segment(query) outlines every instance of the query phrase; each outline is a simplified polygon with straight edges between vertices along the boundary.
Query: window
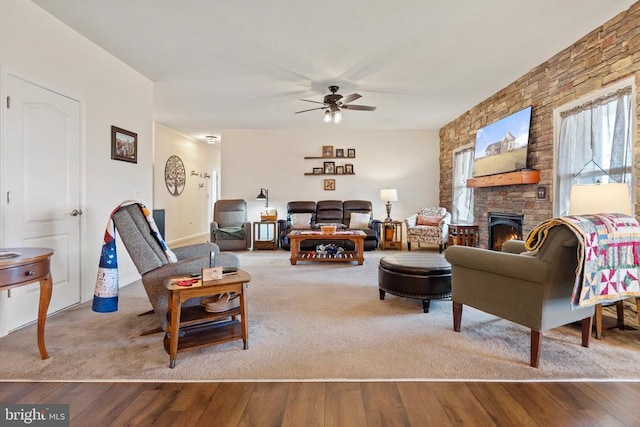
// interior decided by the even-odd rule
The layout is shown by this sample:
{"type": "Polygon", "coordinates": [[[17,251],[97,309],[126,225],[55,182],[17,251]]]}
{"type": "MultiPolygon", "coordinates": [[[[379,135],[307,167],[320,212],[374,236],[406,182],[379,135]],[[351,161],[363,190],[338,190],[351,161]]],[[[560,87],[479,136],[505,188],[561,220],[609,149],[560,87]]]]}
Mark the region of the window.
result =
{"type": "Polygon", "coordinates": [[[556,121],[560,125],[556,141],[556,158],[554,178],[554,216],[567,215],[571,186],[575,184],[606,183],[627,183],[632,188],[632,144],[634,87],[628,84],[616,90],[610,89],[607,94],[587,100],[579,100],[579,105],[557,112],[556,121]]]}
{"type": "Polygon", "coordinates": [[[473,168],[474,148],[472,144],[469,144],[453,151],[453,190],[452,215],[452,222],[457,223],[473,223],[474,219],[473,210],[473,193],[472,188],[466,187],[467,179],[472,178],[473,168]]]}

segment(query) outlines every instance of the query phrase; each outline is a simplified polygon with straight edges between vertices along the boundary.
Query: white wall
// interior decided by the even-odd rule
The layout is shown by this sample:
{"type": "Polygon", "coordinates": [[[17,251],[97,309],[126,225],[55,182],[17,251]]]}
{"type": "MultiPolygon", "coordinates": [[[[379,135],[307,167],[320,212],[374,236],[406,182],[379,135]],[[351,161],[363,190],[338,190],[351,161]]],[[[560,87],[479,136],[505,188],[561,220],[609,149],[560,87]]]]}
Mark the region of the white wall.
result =
{"type": "MultiPolygon", "coordinates": [[[[92,298],[103,237],[109,215],[113,208],[126,199],[137,199],[151,207],[152,203],[152,113],[153,91],[152,82],[102,49],[72,30],[31,2],[23,0],[1,0],[0,5],[0,65],[16,74],[81,101],[84,126],[82,140],[84,169],[82,175],[81,251],[82,255],[81,280],[82,301],[92,298]],[[138,164],[110,160],[110,131],[112,124],[138,134],[138,164]]],[[[137,272],[123,247],[118,249],[121,284],[137,278],[137,272]]]]}
{"type": "Polygon", "coordinates": [[[165,209],[165,239],[169,245],[180,245],[182,241],[194,239],[203,240],[209,240],[209,225],[211,220],[209,204],[214,202],[209,200],[210,186],[216,184],[214,178],[205,179],[203,174],[220,169],[220,154],[219,145],[210,145],[184,135],[157,122],[154,127],[155,161],[153,177],[154,187],[153,191],[154,209],[165,209]],[[168,158],[173,155],[180,157],[185,167],[187,174],[185,188],[179,196],[173,196],[167,189],[164,178],[165,165],[168,158]],[[197,177],[190,174],[192,170],[198,173],[197,177]],[[200,188],[201,183],[205,185],[200,188]]]}
{"type": "Polygon", "coordinates": [[[269,189],[269,205],[278,209],[279,218],[285,218],[287,202],[297,200],[309,200],[313,201],[332,199],[342,200],[355,199],[370,200],[373,204],[374,218],[383,220],[386,216],[384,204],[379,198],[380,189],[389,187],[398,189],[398,201],[392,203],[392,219],[402,220],[424,206],[436,206],[439,201],[439,131],[413,130],[364,131],[332,129],[325,130],[222,130],[221,155],[221,199],[240,198],[247,200],[249,208],[249,221],[259,220],[259,212],[265,203],[254,199],[262,187],[269,189]],[[304,172],[311,172],[313,167],[322,167],[323,159],[305,160],[307,156],[320,156],[323,144],[346,150],[350,148],[356,148],[356,159],[334,159],[337,165],[353,162],[355,176],[304,176],[304,172]],[[336,191],[324,191],[322,181],[326,178],[336,179],[336,191]]]}

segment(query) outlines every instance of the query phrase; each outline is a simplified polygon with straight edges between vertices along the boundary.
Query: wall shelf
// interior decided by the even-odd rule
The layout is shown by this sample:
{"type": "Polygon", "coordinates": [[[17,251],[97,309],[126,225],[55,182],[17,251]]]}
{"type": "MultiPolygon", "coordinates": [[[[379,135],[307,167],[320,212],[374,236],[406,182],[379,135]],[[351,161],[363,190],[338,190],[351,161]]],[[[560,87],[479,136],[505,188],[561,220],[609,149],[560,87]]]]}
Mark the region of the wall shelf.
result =
{"type": "Polygon", "coordinates": [[[337,157],[333,156],[329,157],[319,156],[305,156],[304,159],[340,159],[344,160],[353,159],[356,157],[337,157]]]}
{"type": "Polygon", "coordinates": [[[344,173],[340,174],[336,173],[322,173],[320,174],[316,173],[308,172],[303,174],[306,176],[310,176],[313,175],[318,176],[325,175],[323,176],[331,175],[335,175],[339,176],[346,175],[355,175],[355,173],[344,173]]]}
{"type": "Polygon", "coordinates": [[[529,184],[537,184],[540,180],[540,170],[521,170],[521,171],[492,175],[469,179],[467,181],[467,187],[470,188],[488,187],[529,184]]]}

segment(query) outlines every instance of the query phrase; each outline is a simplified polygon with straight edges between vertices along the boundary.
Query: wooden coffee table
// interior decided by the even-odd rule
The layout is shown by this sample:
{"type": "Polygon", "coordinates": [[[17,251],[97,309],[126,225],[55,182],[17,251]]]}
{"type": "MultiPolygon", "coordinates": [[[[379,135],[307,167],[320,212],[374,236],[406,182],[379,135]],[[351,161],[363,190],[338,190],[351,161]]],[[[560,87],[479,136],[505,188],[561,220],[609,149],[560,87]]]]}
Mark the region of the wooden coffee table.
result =
{"type": "Polygon", "coordinates": [[[164,346],[170,357],[169,367],[174,369],[176,356],[178,352],[194,349],[235,340],[242,339],[244,349],[248,349],[248,315],[245,291],[251,278],[250,274],[243,270],[239,270],[235,273],[226,275],[222,279],[209,281],[196,280],[189,286],[179,286],[177,282],[192,280],[187,276],[167,278],[165,285],[170,292],[169,323],[164,340],[164,346]],[[182,308],[182,303],[189,299],[216,295],[233,291],[239,295],[240,302],[239,307],[224,312],[216,313],[207,312],[199,305],[182,308]],[[228,317],[230,321],[221,321],[228,317]],[[236,319],[239,314],[240,320],[236,319]]]}
{"type": "Polygon", "coordinates": [[[290,241],[291,253],[290,261],[292,265],[296,265],[298,261],[331,262],[350,262],[357,261],[358,265],[362,265],[364,261],[364,240],[367,234],[360,230],[338,231],[331,233],[324,233],[320,231],[302,230],[293,230],[287,235],[290,241]],[[337,255],[318,254],[314,251],[300,251],[300,241],[309,240],[350,240],[354,242],[355,246],[355,251],[345,251],[337,255]]]}

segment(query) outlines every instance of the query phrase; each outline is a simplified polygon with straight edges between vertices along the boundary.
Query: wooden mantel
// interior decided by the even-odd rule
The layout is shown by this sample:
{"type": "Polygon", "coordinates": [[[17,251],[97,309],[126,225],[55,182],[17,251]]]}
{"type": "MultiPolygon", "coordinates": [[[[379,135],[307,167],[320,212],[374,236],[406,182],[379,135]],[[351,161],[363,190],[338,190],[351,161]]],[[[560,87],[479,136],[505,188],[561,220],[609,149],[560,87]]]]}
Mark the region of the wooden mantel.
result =
{"type": "Polygon", "coordinates": [[[467,181],[467,188],[487,187],[502,186],[528,184],[537,184],[540,180],[540,170],[521,170],[521,171],[492,175],[469,179],[467,181]]]}

